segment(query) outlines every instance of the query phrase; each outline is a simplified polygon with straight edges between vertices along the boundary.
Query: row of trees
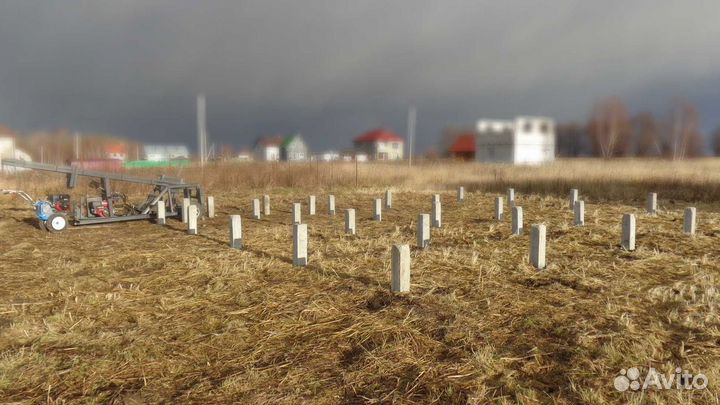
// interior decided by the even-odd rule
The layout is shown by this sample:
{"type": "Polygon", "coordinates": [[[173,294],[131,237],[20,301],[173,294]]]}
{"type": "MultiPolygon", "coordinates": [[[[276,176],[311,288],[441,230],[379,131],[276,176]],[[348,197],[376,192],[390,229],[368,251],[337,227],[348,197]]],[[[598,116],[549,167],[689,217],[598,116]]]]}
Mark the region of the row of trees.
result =
{"type": "Polygon", "coordinates": [[[17,137],[17,147],[28,153],[34,161],[56,164],[63,164],[76,159],[83,160],[102,159],[106,158],[108,149],[113,146],[122,146],[130,160],[141,158],[142,148],[140,143],[131,141],[108,134],[82,134],[76,137],[75,133],[65,130],[56,131],[37,131],[17,137]]]}
{"type": "MultiPolygon", "coordinates": [[[[684,100],[674,101],[666,116],[658,117],[647,111],[631,115],[622,101],[616,98],[610,98],[597,103],[594,107],[587,123],[583,125],[574,123],[559,125],[557,129],[557,143],[558,153],[562,156],[594,156],[607,158],[631,156],[648,157],[664,157],[676,160],[692,157],[704,156],[705,150],[703,137],[699,129],[697,109],[690,103],[684,100]]],[[[720,154],[720,130],[714,134],[714,147],[716,154],[720,154]]]]}

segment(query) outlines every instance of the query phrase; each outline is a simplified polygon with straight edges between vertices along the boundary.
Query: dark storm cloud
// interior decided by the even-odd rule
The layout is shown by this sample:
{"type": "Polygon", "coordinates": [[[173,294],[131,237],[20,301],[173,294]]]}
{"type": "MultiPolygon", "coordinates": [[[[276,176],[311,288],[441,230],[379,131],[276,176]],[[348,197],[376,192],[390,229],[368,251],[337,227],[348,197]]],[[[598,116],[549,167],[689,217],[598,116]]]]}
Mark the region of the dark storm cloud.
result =
{"type": "Polygon", "coordinates": [[[546,114],[562,119],[584,119],[592,103],[601,96],[621,95],[636,109],[659,109],[676,94],[699,102],[705,122],[714,125],[720,96],[708,90],[720,81],[720,51],[715,42],[720,36],[720,25],[715,21],[720,9],[717,1],[700,2],[462,1],[172,1],[105,2],[69,1],[7,1],[0,3],[0,122],[22,129],[61,128],[110,132],[150,141],[181,141],[193,144],[195,133],[194,100],[198,91],[207,94],[210,135],[216,142],[247,146],[259,134],[302,132],[315,149],[349,146],[351,137],[370,127],[384,125],[404,133],[407,105],[417,104],[419,147],[432,144],[446,125],[470,123],[480,117],[510,117],[517,114],[546,114]]]}

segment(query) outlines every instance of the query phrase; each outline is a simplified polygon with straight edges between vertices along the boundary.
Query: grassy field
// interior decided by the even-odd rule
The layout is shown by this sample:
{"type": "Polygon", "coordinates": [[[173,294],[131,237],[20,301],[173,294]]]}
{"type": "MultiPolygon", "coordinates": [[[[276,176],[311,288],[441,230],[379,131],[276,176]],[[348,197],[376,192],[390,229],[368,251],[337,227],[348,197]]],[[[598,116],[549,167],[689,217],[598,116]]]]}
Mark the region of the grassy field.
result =
{"type": "MultiPolygon", "coordinates": [[[[422,166],[411,171],[403,166],[361,166],[356,190],[354,165],[242,165],[206,169],[203,181],[216,200],[218,217],[201,221],[200,236],[188,236],[177,220],[163,226],[140,222],[72,229],[56,236],[36,229],[31,211],[16,200],[0,199],[0,402],[39,403],[127,403],[150,402],[209,403],[561,403],[718,403],[720,374],[720,248],[720,205],[714,201],[720,182],[720,161],[706,160],[689,162],[563,162],[543,168],[446,164],[422,166]],[[411,294],[390,294],[390,249],[393,244],[414,244],[416,214],[430,212],[432,189],[442,193],[443,229],[433,230],[430,249],[412,251],[411,294]],[[547,270],[537,271],[528,264],[529,236],[511,236],[509,214],[500,223],[493,219],[493,198],[508,185],[515,186],[526,224],[546,223],[548,231],[547,270]],[[612,384],[621,369],[653,367],[665,374],[677,367],[709,377],[707,390],[656,390],[618,392],[612,384]],[[305,202],[309,193],[318,195],[318,215],[302,214],[310,235],[310,265],[304,268],[292,267],[291,202],[305,202]],[[586,202],[586,227],[573,227],[565,195],[570,184],[579,187],[586,202]],[[634,212],[638,218],[637,251],[628,252],[619,249],[621,214],[634,212]],[[228,214],[243,214],[244,250],[228,249],[228,214]],[[393,205],[380,223],[372,221],[372,199],[381,197],[387,185],[395,189],[393,205]],[[265,193],[272,195],[272,214],[257,221],[250,218],[251,200],[265,193]],[[698,233],[694,238],[682,234],[682,211],[689,203],[698,208],[698,233]],[[358,236],[344,235],[342,209],[357,208],[358,236]],[[659,191],[660,215],[651,218],[643,213],[646,192],[659,191]],[[452,187],[464,183],[470,191],[465,204],[457,205],[452,187]],[[337,216],[326,215],[326,197],[330,189],[336,196],[337,216]]],[[[51,174],[3,178],[1,185],[28,189],[35,194],[62,190],[62,179],[46,181],[51,174]]],[[[142,199],[139,189],[123,190],[142,199]]]]}
{"type": "MultiPolygon", "coordinates": [[[[313,192],[363,189],[385,187],[396,189],[425,191],[452,190],[461,184],[471,191],[494,192],[503,193],[510,186],[523,193],[553,196],[565,196],[570,188],[579,188],[585,197],[601,201],[642,201],[650,189],[669,200],[714,202],[720,200],[720,159],[708,158],[682,161],[618,159],[614,160],[584,159],[559,160],[553,164],[535,167],[531,166],[495,165],[441,161],[425,161],[408,168],[406,163],[358,164],[342,162],[282,163],[213,163],[202,172],[199,168],[135,169],[128,172],[134,175],[152,177],[162,174],[183,177],[189,182],[199,182],[212,192],[242,192],[250,190],[279,191],[286,189],[313,192]]],[[[0,188],[20,188],[38,195],[64,190],[66,179],[62,176],[33,171],[17,177],[0,177],[0,188]]],[[[146,188],[128,187],[118,182],[119,190],[129,194],[146,193],[146,188]]],[[[76,192],[81,193],[87,192],[81,187],[76,192]]]]}

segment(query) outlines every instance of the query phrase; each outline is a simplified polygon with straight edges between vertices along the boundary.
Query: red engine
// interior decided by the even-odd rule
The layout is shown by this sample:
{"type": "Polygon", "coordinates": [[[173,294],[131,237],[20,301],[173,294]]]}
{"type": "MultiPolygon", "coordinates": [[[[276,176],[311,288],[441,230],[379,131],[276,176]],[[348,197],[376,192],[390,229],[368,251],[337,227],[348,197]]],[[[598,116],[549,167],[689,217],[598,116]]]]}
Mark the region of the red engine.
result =
{"type": "Polygon", "coordinates": [[[109,217],[108,201],[103,199],[99,197],[91,197],[87,199],[87,206],[88,214],[97,217],[109,217]]]}
{"type": "Polygon", "coordinates": [[[100,217],[108,217],[109,215],[108,204],[107,200],[102,200],[102,204],[94,209],[94,212],[95,216],[100,217]]]}
{"type": "Polygon", "coordinates": [[[70,196],[66,194],[60,194],[56,195],[49,195],[48,200],[56,212],[70,211],[69,210],[71,206],[70,203],[70,196]]]}

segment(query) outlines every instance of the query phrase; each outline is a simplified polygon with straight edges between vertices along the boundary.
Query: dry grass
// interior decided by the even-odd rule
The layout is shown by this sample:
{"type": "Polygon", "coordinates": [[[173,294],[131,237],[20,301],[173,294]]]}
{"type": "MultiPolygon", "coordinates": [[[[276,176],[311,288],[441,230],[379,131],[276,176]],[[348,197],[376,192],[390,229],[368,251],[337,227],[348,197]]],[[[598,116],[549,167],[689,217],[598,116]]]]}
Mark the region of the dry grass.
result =
{"type": "MultiPolygon", "coordinates": [[[[527,194],[565,196],[569,188],[579,188],[586,197],[598,200],[615,201],[641,201],[648,190],[657,191],[663,198],[684,201],[714,202],[720,199],[720,159],[708,158],[683,161],[617,159],[613,160],[585,159],[560,160],[550,165],[538,166],[489,165],[485,164],[440,161],[436,162],[421,162],[410,168],[404,163],[358,164],[350,163],[341,162],[285,163],[215,163],[202,171],[198,168],[146,169],[128,170],[135,175],[150,177],[162,174],[183,177],[189,182],[199,182],[212,192],[243,192],[249,190],[281,190],[286,188],[322,191],[389,187],[405,190],[451,190],[462,184],[470,191],[501,192],[510,187],[527,194]]],[[[0,177],[0,187],[21,188],[39,195],[62,190],[65,184],[64,176],[33,172],[15,177],[0,177]]],[[[121,185],[120,189],[130,194],[147,192],[145,188],[121,185]]]]}
{"type": "MultiPolygon", "coordinates": [[[[272,214],[259,221],[249,219],[250,200],[258,195],[231,181],[240,171],[229,170],[207,177],[220,211],[216,219],[201,221],[200,236],[188,236],[175,220],[165,227],[142,222],[70,229],[58,238],[33,227],[32,213],[18,202],[0,200],[0,399],[4,402],[41,403],[126,403],[149,402],[215,403],[576,403],[719,403],[716,385],[720,378],[720,297],[718,293],[720,219],[717,203],[698,204],[698,234],[694,239],[681,234],[683,205],[660,194],[661,215],[652,218],[642,214],[643,201],[606,202],[586,197],[586,227],[574,228],[565,199],[518,192],[518,203],[525,208],[526,225],[542,221],[548,225],[548,268],[540,273],[528,265],[528,236],[510,237],[510,221],[497,222],[492,219],[494,193],[470,192],[464,205],[456,205],[453,192],[443,192],[443,229],[433,231],[430,249],[412,252],[412,291],[408,296],[389,293],[390,246],[399,243],[414,243],[416,214],[430,211],[430,193],[417,190],[476,177],[442,167],[427,185],[415,184],[412,176],[396,175],[403,185],[396,190],[393,209],[384,213],[382,223],[371,222],[371,198],[380,196],[384,188],[334,187],[339,216],[325,215],[325,193],[318,189],[318,216],[302,215],[310,231],[310,266],[292,268],[290,208],[292,201],[306,201],[307,189],[274,188],[272,214]],[[612,383],[620,368],[652,366],[666,373],[677,365],[709,376],[710,387],[703,391],[647,391],[643,394],[615,392],[612,383]],[[619,249],[620,217],[627,211],[638,215],[638,251],[625,253],[619,249]],[[242,213],[246,249],[238,251],[227,248],[228,214],[242,213]],[[358,236],[344,236],[342,208],[358,208],[358,236]]],[[[707,171],[699,181],[716,181],[707,171]]],[[[249,177],[261,178],[263,174],[254,170],[249,177]]],[[[37,183],[36,191],[53,185],[37,183]]],[[[524,169],[500,168],[514,173],[524,169]]]]}

